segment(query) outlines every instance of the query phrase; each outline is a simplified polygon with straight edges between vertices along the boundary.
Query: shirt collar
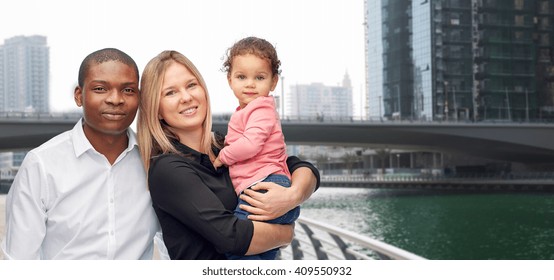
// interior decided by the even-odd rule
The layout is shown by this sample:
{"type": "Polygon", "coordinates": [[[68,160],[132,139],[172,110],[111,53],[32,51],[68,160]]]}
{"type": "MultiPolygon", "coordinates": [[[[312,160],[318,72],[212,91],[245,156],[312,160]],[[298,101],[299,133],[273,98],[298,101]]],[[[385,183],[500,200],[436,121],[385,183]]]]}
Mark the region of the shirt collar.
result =
{"type": "Polygon", "coordinates": [[[185,155],[189,155],[194,157],[195,158],[200,158],[203,154],[183,144],[177,140],[175,139],[173,139],[171,140],[175,148],[180,152],[185,155]]]}
{"type": "MultiPolygon", "coordinates": [[[[81,118],[77,123],[72,130],[72,136],[71,136],[76,157],[78,157],[83,154],[89,150],[95,150],[91,143],[86,137],[84,133],[83,126],[83,119],[81,118]]],[[[132,150],[136,146],[138,146],[137,140],[135,134],[129,129],[127,129],[127,135],[129,140],[128,142],[128,146],[125,152],[132,150]]]]}
{"type": "MultiPolygon", "coordinates": [[[[222,174],[227,171],[227,167],[221,167],[216,170],[214,169],[213,164],[210,159],[208,155],[199,152],[181,143],[177,140],[173,138],[172,142],[175,148],[186,157],[190,158],[194,161],[218,174],[222,174]]],[[[219,149],[213,149],[217,156],[218,152],[219,154],[219,149]]]]}
{"type": "Polygon", "coordinates": [[[127,151],[133,150],[132,149],[136,146],[138,149],[138,142],[136,136],[136,135],[129,127],[127,130],[127,135],[129,140],[128,141],[128,146],[127,151]]]}

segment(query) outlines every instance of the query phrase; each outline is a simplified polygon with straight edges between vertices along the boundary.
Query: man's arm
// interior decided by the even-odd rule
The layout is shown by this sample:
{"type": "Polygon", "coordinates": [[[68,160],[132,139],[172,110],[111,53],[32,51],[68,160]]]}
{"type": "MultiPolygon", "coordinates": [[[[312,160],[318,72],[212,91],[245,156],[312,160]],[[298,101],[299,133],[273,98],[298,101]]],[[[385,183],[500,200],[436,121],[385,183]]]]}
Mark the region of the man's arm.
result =
{"type": "Polygon", "coordinates": [[[28,153],[17,174],[6,198],[6,232],[4,241],[2,243],[2,250],[6,259],[40,259],[40,252],[42,243],[46,233],[46,212],[42,204],[42,198],[43,184],[47,181],[42,168],[38,160],[34,154],[28,153]]]}

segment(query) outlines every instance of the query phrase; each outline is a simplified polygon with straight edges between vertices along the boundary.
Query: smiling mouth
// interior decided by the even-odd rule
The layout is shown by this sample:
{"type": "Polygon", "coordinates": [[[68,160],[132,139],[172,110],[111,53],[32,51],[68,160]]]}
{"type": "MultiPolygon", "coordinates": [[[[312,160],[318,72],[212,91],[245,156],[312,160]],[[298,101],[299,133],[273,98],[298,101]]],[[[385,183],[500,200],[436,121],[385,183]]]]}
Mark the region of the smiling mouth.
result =
{"type": "Polygon", "coordinates": [[[103,112],[102,114],[106,119],[113,120],[121,120],[125,118],[126,116],[127,115],[123,112],[116,111],[112,112],[103,112]]]}
{"type": "Polygon", "coordinates": [[[197,111],[198,107],[191,107],[179,112],[179,114],[186,115],[191,115],[195,113],[197,111]]]}

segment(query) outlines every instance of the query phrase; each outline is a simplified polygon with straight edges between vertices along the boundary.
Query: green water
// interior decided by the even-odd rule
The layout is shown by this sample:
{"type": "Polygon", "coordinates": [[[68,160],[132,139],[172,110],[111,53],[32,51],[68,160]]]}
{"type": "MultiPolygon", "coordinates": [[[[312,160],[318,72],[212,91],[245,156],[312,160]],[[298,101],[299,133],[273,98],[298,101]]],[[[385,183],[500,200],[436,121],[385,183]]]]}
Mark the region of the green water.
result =
{"type": "Polygon", "coordinates": [[[502,260],[510,259],[529,260],[554,259],[554,193],[459,193],[418,190],[403,191],[399,190],[326,188],[321,188],[302,206],[302,215],[369,236],[430,259],[453,260],[464,260],[468,259],[483,260],[487,259],[502,260]]]}

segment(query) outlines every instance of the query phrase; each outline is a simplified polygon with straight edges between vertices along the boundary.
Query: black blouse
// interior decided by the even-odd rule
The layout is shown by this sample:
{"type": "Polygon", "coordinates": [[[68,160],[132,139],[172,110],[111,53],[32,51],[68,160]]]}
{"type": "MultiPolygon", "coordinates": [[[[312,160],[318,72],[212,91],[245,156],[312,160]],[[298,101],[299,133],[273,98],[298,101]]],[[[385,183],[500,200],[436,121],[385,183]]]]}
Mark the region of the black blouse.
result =
{"type": "MultiPolygon", "coordinates": [[[[234,216],[233,212],[237,203],[237,198],[230,179],[227,168],[214,169],[208,155],[200,153],[178,142],[174,142],[175,147],[185,155],[165,154],[152,158],[149,173],[148,181],[154,209],[162,229],[164,241],[171,259],[225,259],[225,253],[244,255],[247,251],[253,235],[253,223],[249,220],[240,220],[234,216]]],[[[315,175],[319,186],[319,173],[313,165],[293,156],[288,158],[287,164],[291,173],[299,167],[309,167],[315,175]]]]}

